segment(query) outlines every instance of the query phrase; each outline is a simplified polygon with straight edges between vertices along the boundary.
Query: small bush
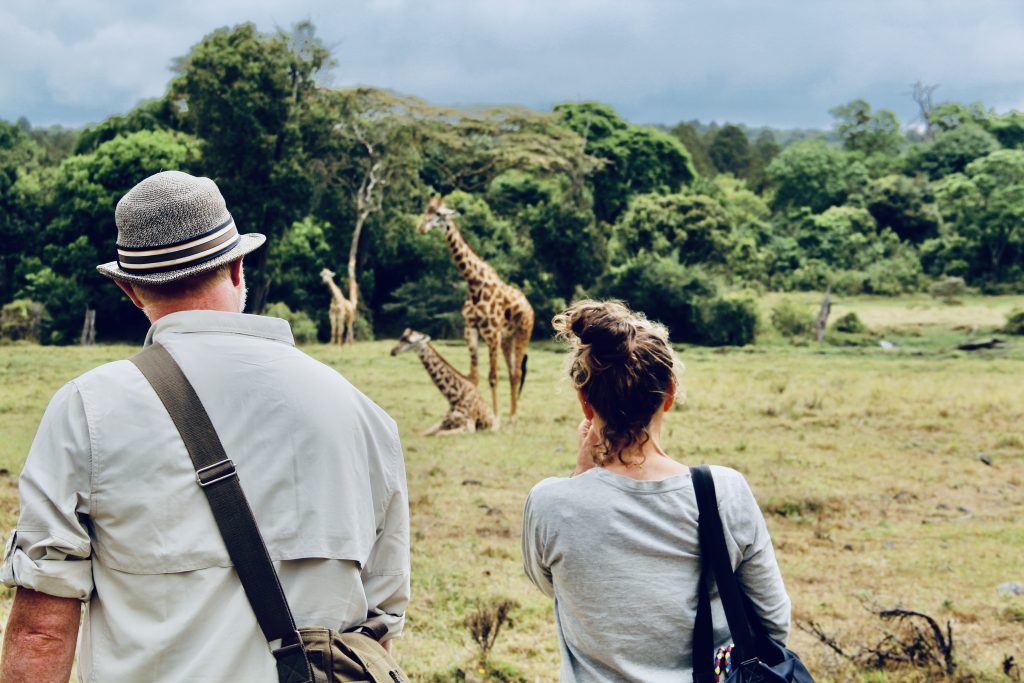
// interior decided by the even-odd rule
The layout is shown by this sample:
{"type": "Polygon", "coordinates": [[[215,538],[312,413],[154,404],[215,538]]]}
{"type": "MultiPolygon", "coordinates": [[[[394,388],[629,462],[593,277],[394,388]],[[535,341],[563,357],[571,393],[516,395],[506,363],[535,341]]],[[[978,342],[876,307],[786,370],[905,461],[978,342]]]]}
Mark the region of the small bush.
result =
{"type": "Polygon", "coordinates": [[[507,599],[495,599],[485,603],[482,603],[466,617],[464,622],[473,640],[478,646],[477,661],[478,667],[485,670],[493,668],[490,658],[494,646],[503,626],[514,628],[514,621],[511,614],[520,606],[516,601],[507,599]]]}
{"type": "Polygon", "coordinates": [[[706,300],[699,305],[698,310],[702,343],[712,346],[743,346],[754,342],[758,325],[758,312],[756,302],[749,298],[718,298],[706,300]]]}
{"type": "Polygon", "coordinates": [[[965,295],[967,291],[966,282],[962,277],[954,276],[947,276],[942,279],[932,284],[929,288],[929,292],[931,296],[948,304],[952,304],[957,302],[959,298],[965,295]]]}
{"type": "Polygon", "coordinates": [[[919,260],[911,254],[898,254],[891,257],[874,262],[867,266],[865,273],[864,292],[886,296],[897,296],[901,294],[920,291],[922,287],[923,276],[919,260]]]}
{"type": "Polygon", "coordinates": [[[788,299],[784,299],[773,308],[771,314],[772,325],[783,335],[787,337],[797,337],[810,335],[813,327],[813,317],[809,315],[805,308],[788,299]]]}
{"type": "Polygon", "coordinates": [[[860,334],[867,332],[867,327],[859,318],[855,312],[849,312],[836,320],[833,327],[835,331],[843,333],[860,334]]]}
{"type": "Polygon", "coordinates": [[[1019,308],[1013,310],[1008,316],[1006,325],[1003,328],[1003,332],[1007,334],[1020,335],[1024,335],[1024,309],[1019,308]]]}
{"type": "Polygon", "coordinates": [[[305,311],[292,311],[283,301],[267,305],[264,314],[268,316],[280,318],[286,320],[290,325],[294,339],[298,344],[313,343],[317,342],[317,326],[305,311]]]}
{"type": "Polygon", "coordinates": [[[42,304],[28,299],[19,299],[4,305],[0,314],[0,338],[11,340],[24,340],[34,342],[39,342],[42,325],[46,310],[42,304]]]}

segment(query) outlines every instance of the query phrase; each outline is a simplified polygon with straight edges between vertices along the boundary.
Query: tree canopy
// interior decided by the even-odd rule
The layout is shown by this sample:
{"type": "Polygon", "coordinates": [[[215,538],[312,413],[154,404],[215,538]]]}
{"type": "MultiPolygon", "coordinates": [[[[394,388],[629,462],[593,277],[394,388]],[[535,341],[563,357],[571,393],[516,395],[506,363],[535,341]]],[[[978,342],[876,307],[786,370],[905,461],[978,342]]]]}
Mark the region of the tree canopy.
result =
{"type": "Polygon", "coordinates": [[[545,112],[514,106],[467,110],[436,105],[375,87],[334,88],[320,77],[336,65],[309,22],[267,34],[248,24],[214,30],[178,60],[164,95],[84,129],[35,128],[26,120],[0,125],[0,303],[32,298],[47,310],[42,342],[63,344],[77,340],[86,308],[95,311],[100,339],[136,339],[147,323],[94,266],[114,257],[114,205],[131,186],[158,170],[179,169],[215,179],[241,231],[264,232],[269,245],[246,259],[253,311],[271,303],[326,336],[329,294],[318,273],[329,267],[359,303],[359,336],[394,333],[412,324],[434,334],[456,333],[465,289],[439,233],[417,234],[415,227],[431,192],[443,194],[467,240],[508,281],[523,289],[537,312],[537,334],[546,334],[551,317],[573,299],[587,295],[620,297],[672,326],[675,338],[709,344],[746,343],[756,332],[756,309],[741,293],[749,288],[790,290],[832,287],[836,292],[890,294],[921,290],[933,278],[959,276],[985,291],[1020,291],[1024,284],[1024,113],[997,113],[978,104],[921,100],[927,131],[901,127],[894,114],[859,99],[834,107],[832,131],[784,131],[689,120],[666,129],[632,124],[602,102],[564,102],[545,112]]]}

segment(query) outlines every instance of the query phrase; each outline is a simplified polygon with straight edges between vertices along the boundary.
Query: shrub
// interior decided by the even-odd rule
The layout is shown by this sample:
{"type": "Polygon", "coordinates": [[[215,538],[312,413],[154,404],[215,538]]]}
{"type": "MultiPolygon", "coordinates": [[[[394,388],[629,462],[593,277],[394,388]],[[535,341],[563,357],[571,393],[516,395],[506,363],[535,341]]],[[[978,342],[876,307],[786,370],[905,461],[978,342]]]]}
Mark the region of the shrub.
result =
{"type": "Polygon", "coordinates": [[[772,325],[783,335],[787,337],[794,337],[811,335],[813,324],[813,317],[807,312],[806,308],[799,305],[788,299],[784,299],[773,308],[771,314],[772,325]]]}
{"type": "Polygon", "coordinates": [[[702,269],[682,265],[672,256],[659,256],[644,251],[614,271],[611,281],[597,293],[601,296],[612,296],[623,300],[634,310],[642,311],[650,318],[664,324],[669,328],[671,339],[676,342],[699,343],[699,329],[696,311],[698,301],[715,297],[717,289],[713,280],[702,269]]]}
{"type": "Polygon", "coordinates": [[[276,317],[286,320],[291,327],[292,333],[296,343],[302,344],[307,343],[315,343],[317,339],[317,326],[305,311],[292,311],[284,302],[277,302],[267,306],[264,314],[271,317],[276,317]]]}
{"type": "Polygon", "coordinates": [[[834,324],[833,329],[838,332],[854,334],[861,334],[867,332],[867,327],[860,319],[855,312],[849,312],[836,320],[834,324]]]}
{"type": "Polygon", "coordinates": [[[1003,333],[1018,335],[1024,335],[1024,309],[1019,308],[1013,310],[1008,316],[1006,324],[1003,329],[1003,333]]]}
{"type": "Polygon", "coordinates": [[[742,298],[716,298],[703,301],[698,308],[700,327],[703,343],[712,346],[743,346],[754,342],[758,325],[758,311],[756,302],[752,298],[744,297],[742,298]]]}
{"type": "Polygon", "coordinates": [[[27,299],[19,299],[4,305],[0,314],[0,338],[11,340],[25,340],[35,342],[39,342],[44,317],[46,312],[43,304],[27,299]]]}
{"type": "Polygon", "coordinates": [[[629,306],[666,325],[673,341],[706,345],[741,345],[753,342],[756,333],[757,319],[756,307],[748,298],[721,298],[715,280],[699,267],[682,265],[674,256],[659,256],[643,252],[617,269],[610,284],[597,292],[602,296],[613,296],[624,300],[629,306]]]}
{"type": "Polygon", "coordinates": [[[905,293],[920,291],[923,277],[919,260],[910,253],[900,253],[888,258],[876,261],[866,268],[864,290],[868,293],[889,296],[895,296],[905,293]]]}
{"type": "Polygon", "coordinates": [[[957,303],[958,299],[966,294],[967,290],[965,279],[957,276],[947,276],[942,279],[932,284],[929,288],[929,292],[931,296],[948,304],[957,303]]]}

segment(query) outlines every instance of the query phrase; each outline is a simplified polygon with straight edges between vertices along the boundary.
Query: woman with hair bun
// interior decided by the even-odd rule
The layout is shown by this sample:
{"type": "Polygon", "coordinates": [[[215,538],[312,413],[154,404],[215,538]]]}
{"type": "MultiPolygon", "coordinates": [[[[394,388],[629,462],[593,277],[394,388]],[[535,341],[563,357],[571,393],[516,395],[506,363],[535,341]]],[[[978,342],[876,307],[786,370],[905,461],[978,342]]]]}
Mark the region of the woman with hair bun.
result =
{"type": "MultiPolygon", "coordinates": [[[[555,616],[562,661],[560,679],[564,682],[634,681],[648,683],[691,681],[692,640],[698,597],[700,566],[696,500],[688,468],[663,451],[661,440],[663,418],[676,401],[680,368],[664,327],[618,302],[581,301],[552,320],[559,337],[570,345],[570,376],[583,412],[576,469],[569,478],[549,478],[534,486],[525,504],[522,538],[524,566],[529,579],[555,601],[555,616]]],[[[726,467],[712,467],[728,551],[741,585],[768,632],[775,640],[786,642],[790,628],[790,606],[763,516],[742,474],[726,467]]],[[[730,639],[717,589],[711,595],[716,647],[727,645],[730,639]]]]}

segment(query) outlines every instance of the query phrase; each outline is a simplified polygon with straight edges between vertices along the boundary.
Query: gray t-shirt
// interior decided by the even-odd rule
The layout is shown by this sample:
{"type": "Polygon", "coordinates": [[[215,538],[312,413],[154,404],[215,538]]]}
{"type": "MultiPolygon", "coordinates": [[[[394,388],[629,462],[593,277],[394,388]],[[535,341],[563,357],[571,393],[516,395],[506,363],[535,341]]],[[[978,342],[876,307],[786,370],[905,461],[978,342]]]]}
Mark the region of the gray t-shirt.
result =
{"type": "MultiPolygon", "coordinates": [[[[634,480],[596,467],[573,478],[549,478],[534,486],[525,505],[522,544],[525,572],[541,591],[555,599],[555,618],[562,657],[561,678],[562,682],[631,681],[650,683],[689,681],[700,569],[696,500],[689,473],[657,481],[634,480]]],[[[712,467],[728,551],[743,587],[773,637],[784,643],[789,636],[791,603],[786,593],[763,516],[742,474],[726,467],[712,467]]],[[[711,594],[716,647],[731,642],[717,590],[711,594]]]]}

